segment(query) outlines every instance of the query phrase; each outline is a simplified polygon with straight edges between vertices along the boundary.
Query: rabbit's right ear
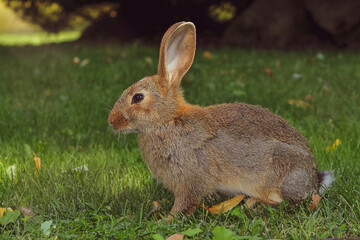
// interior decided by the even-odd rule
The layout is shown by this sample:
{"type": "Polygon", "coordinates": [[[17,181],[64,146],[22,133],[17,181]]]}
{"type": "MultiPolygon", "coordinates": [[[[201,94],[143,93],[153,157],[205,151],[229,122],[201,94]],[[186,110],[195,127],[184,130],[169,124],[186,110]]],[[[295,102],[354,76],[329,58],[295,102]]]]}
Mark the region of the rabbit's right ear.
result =
{"type": "Polygon", "coordinates": [[[180,84],[182,78],[191,66],[194,58],[196,45],[196,32],[194,24],[190,22],[179,22],[170,27],[164,35],[161,43],[160,50],[160,54],[158,68],[158,74],[161,78],[166,80],[171,88],[177,88],[180,84]]]}

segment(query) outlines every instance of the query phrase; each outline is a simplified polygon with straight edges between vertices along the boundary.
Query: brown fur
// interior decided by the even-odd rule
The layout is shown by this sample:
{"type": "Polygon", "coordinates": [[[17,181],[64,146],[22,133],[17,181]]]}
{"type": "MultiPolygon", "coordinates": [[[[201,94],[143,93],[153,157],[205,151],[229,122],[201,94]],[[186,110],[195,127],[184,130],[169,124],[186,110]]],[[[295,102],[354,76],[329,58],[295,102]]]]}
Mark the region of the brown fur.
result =
{"type": "Polygon", "coordinates": [[[195,51],[195,26],[191,23],[180,22],[172,26],[165,34],[161,44],[158,74],[145,78],[126,89],[114,106],[109,116],[109,123],[119,132],[137,132],[139,144],[144,160],[155,178],[176,195],[171,214],[179,212],[190,215],[203,196],[217,191],[232,195],[245,194],[253,198],[252,202],[260,201],[272,204],[278,204],[284,199],[298,201],[317,191],[317,172],[315,162],[307,141],[299,132],[282,118],[263,108],[242,103],[225,104],[203,107],[188,104],[183,97],[179,84],[183,76],[191,66],[195,51]],[[141,93],[145,96],[143,102],[131,104],[132,96],[137,93],[141,93]]]}

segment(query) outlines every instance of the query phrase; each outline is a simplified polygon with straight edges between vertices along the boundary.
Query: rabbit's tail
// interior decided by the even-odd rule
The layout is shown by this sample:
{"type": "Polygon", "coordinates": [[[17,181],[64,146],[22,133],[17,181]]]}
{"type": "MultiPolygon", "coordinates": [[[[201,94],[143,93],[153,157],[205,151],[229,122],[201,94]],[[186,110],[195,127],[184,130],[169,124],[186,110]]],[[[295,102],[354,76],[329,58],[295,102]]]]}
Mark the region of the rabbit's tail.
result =
{"type": "Polygon", "coordinates": [[[326,171],[322,172],[318,172],[317,174],[318,178],[318,185],[319,193],[321,194],[325,193],[326,190],[330,187],[332,183],[335,179],[334,175],[334,171],[326,171]]]}

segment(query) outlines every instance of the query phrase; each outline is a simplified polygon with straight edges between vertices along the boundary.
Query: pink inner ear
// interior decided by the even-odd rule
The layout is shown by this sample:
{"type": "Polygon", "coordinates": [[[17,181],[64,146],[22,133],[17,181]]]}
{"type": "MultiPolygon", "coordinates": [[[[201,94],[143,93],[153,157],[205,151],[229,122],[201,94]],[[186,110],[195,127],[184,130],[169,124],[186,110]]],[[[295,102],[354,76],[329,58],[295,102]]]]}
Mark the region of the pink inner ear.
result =
{"type": "Polygon", "coordinates": [[[185,57],[185,55],[184,57],[185,52],[181,52],[181,45],[187,32],[183,31],[176,35],[177,36],[172,36],[172,38],[166,45],[167,50],[166,53],[166,66],[169,76],[169,80],[171,83],[174,79],[174,77],[181,67],[181,59],[185,57]]]}

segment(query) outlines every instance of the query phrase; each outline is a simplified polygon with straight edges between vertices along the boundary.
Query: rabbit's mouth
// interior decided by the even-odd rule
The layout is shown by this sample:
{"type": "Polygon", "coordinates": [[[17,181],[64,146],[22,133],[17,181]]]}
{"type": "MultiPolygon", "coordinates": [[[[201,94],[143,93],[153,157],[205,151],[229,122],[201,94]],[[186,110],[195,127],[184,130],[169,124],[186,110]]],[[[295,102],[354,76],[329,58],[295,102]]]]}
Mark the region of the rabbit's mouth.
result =
{"type": "Polygon", "coordinates": [[[116,131],[123,133],[126,133],[133,132],[132,128],[128,122],[120,112],[115,112],[117,111],[112,110],[109,115],[108,120],[109,125],[116,131]]]}

